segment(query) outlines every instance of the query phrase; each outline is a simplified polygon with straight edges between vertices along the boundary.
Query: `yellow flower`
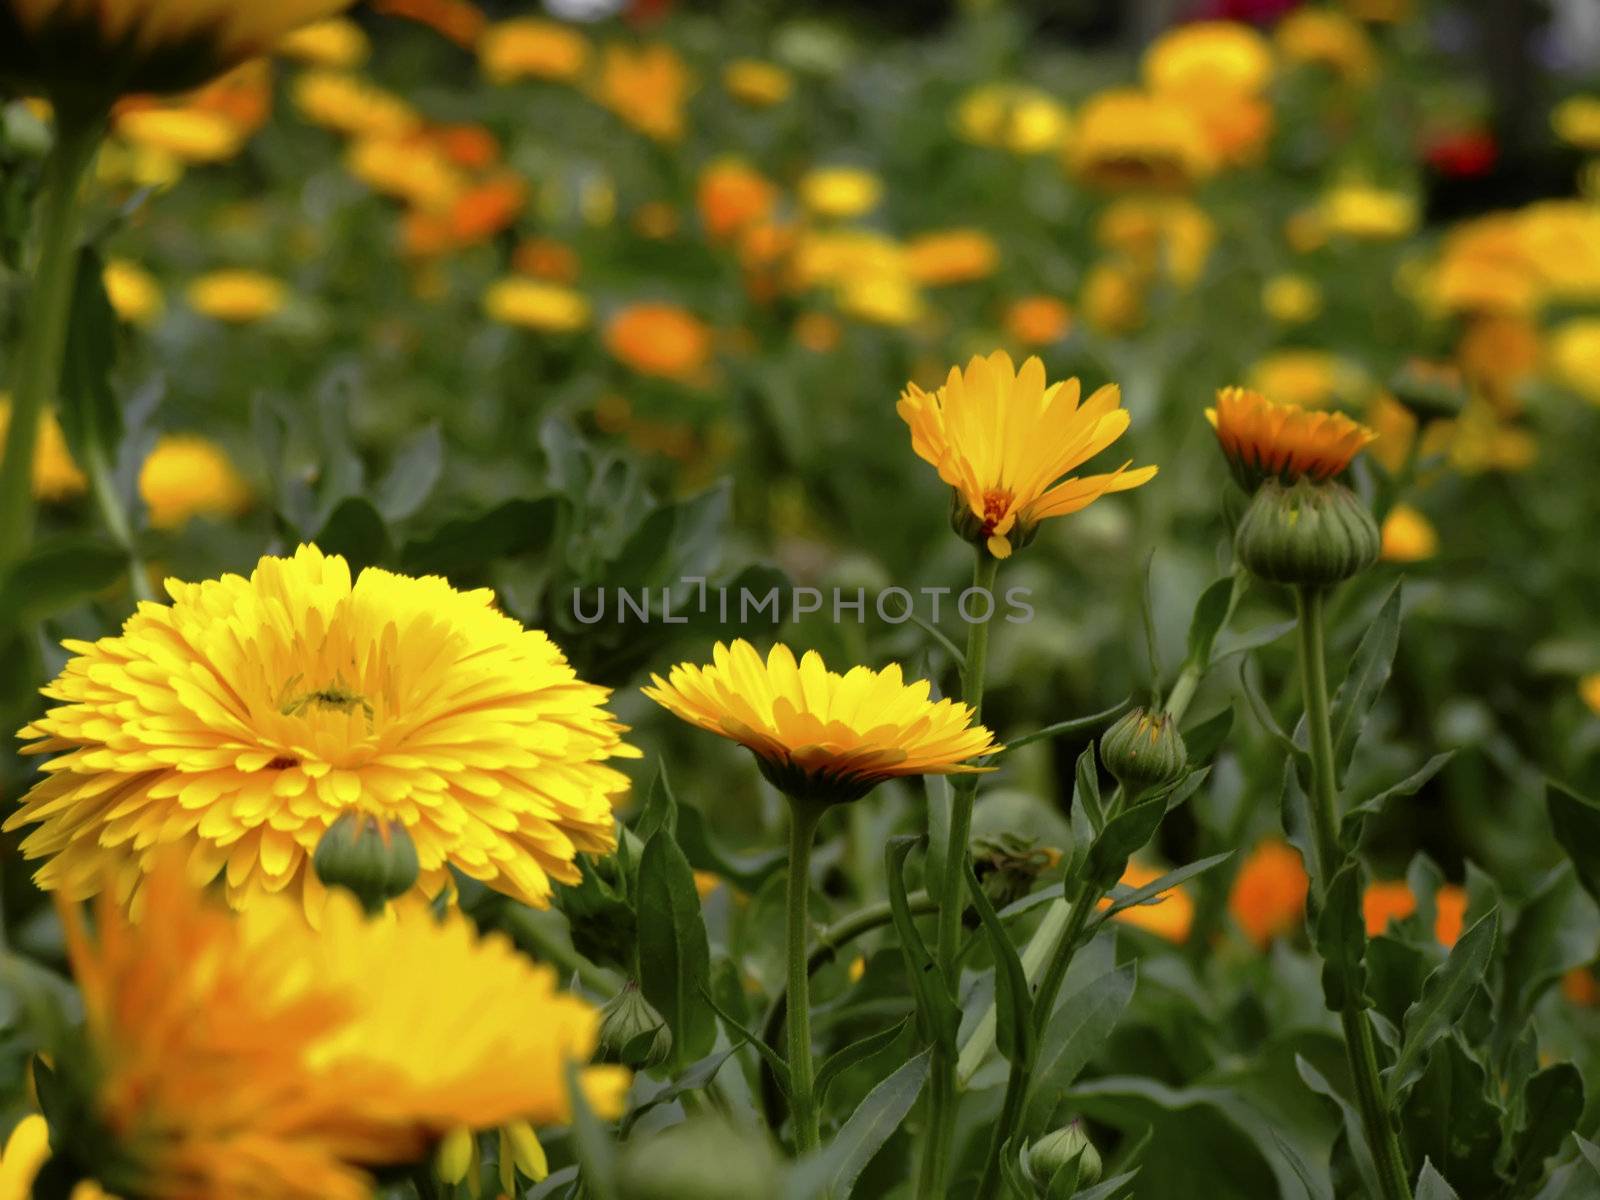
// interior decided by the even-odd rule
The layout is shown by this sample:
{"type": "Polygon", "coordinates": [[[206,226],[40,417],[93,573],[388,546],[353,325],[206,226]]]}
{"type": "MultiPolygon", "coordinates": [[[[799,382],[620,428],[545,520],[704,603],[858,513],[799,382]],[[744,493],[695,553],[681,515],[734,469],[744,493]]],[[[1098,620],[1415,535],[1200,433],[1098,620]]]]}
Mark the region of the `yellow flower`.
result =
{"type": "Polygon", "coordinates": [[[1120,253],[1143,274],[1163,276],[1185,289],[1193,285],[1203,273],[1216,237],[1215,223],[1206,212],[1187,198],[1159,196],[1126,196],[1109,204],[1096,223],[1096,238],[1102,246],[1120,253]]]}
{"type": "Polygon", "coordinates": [[[1579,692],[1585,703],[1593,713],[1600,717],[1600,671],[1581,678],[1579,682],[1579,692]]]}
{"type": "Polygon", "coordinates": [[[1570,145],[1586,152],[1600,152],[1600,96],[1588,95],[1577,95],[1569,98],[1556,106],[1551,115],[1552,128],[1560,139],[1570,145]]]}
{"type": "Polygon", "coordinates": [[[586,328],[590,319],[590,305],[583,296],[569,288],[532,279],[511,277],[498,280],[487,289],[483,297],[484,312],[494,321],[548,333],[570,333],[586,328]]]}
{"type": "Polygon", "coordinates": [[[137,264],[125,259],[111,258],[104,264],[103,281],[110,302],[118,317],[131,324],[149,326],[159,321],[165,310],[165,302],[159,285],[150,274],[137,264]]]}
{"type": "Polygon", "coordinates": [[[1107,336],[1120,336],[1133,332],[1142,325],[1145,314],[1145,276],[1129,263],[1115,260],[1106,260],[1094,264],[1085,277],[1080,302],[1087,323],[1096,331],[1107,336]]]}
{"type": "Polygon", "coordinates": [[[1558,382],[1595,404],[1600,404],[1600,316],[1573,318],[1556,328],[1550,335],[1547,353],[1551,371],[1558,382]]]}
{"type": "MultiPolygon", "coordinates": [[[[1194,900],[1181,885],[1159,893],[1154,902],[1130,906],[1114,914],[1113,919],[1144,930],[1172,943],[1180,944],[1187,940],[1194,917],[1194,900]]],[[[1156,881],[1165,872],[1157,868],[1130,861],[1119,882],[1126,888],[1135,889],[1156,881]]],[[[1099,900],[1098,908],[1108,908],[1112,902],[1109,896],[1099,900]]]]}
{"type": "Polygon", "coordinates": [[[1199,21],[1177,26],[1159,37],[1145,52],[1142,67],[1145,84],[1153,90],[1184,95],[1200,95],[1217,92],[1252,95],[1260,92],[1270,82],[1274,67],[1271,46],[1261,34],[1248,25],[1227,21],[1199,21]]]}
{"type": "Polygon", "coordinates": [[[793,89],[793,80],[789,73],[778,65],[756,59],[740,59],[730,62],[724,70],[722,79],[725,90],[735,99],[749,106],[761,108],[773,106],[787,99],[793,89]]]}
{"type": "Polygon", "coordinates": [[[974,714],[967,705],[948,699],[931,702],[928,682],[905,683],[898,663],[877,671],[857,665],[842,676],[827,669],[818,653],[808,652],[797,662],[789,647],[775,643],[765,661],[747,641],[736,640],[731,647],[716,643],[711,666],[683,663],[671,669],[667,681],[655,674],[643,693],[688,723],[739,743],[754,753],[763,773],[783,794],[799,799],[838,803],[856,800],[887,779],[928,774],[961,774],[986,770],[969,761],[1001,750],[986,727],[971,724],[974,714]]]}
{"type": "MultiPolygon", "coordinates": [[[[183,878],[182,866],[165,857],[144,891],[142,919],[132,921],[108,890],[97,905],[92,935],[76,903],[58,902],[73,971],[82,993],[91,1062],[86,1078],[68,1081],[85,1093],[96,1130],[72,1150],[74,1160],[95,1166],[146,1196],[204,1196],[219,1200],[363,1200],[373,1191],[367,1168],[422,1159],[439,1137],[455,1127],[487,1128],[513,1121],[564,1123],[570,1116],[564,1077],[567,1062],[586,1063],[598,1040],[599,1013],[576,996],[559,991],[555,970],[525,959],[500,935],[480,937],[466,916],[453,911],[440,921],[423,905],[368,923],[347,895],[331,897],[318,934],[284,898],[270,897],[240,916],[231,915],[183,878]]],[[[581,1086],[598,1112],[617,1115],[629,1075],[617,1067],[584,1067],[581,1086]]]]}
{"type": "Polygon", "coordinates": [[[864,215],[879,204],[882,194],[882,185],[877,177],[865,169],[843,166],[814,168],[799,181],[798,194],[803,205],[814,214],[831,219],[846,220],[864,215]]]}
{"type": "Polygon", "coordinates": [[[987,277],[995,272],[999,262],[999,249],[989,234],[977,229],[952,229],[919,235],[905,245],[905,266],[912,279],[925,286],[936,286],[969,282],[987,277]]]}
{"type": "Polygon", "coordinates": [[[1067,152],[1068,165],[1080,179],[1092,185],[1112,189],[1134,188],[1163,189],[1186,187],[1209,176],[1216,168],[1215,155],[1194,110],[1177,99],[1131,89],[1119,89],[1102,92],[1091,98],[1079,113],[1076,133],[1067,152]]]}
{"type": "Polygon", "coordinates": [[[1030,356],[1019,370],[1002,350],[985,357],[973,357],[964,372],[952,367],[943,386],[930,394],[911,382],[896,407],[911,431],[913,448],[955,491],[972,527],[972,533],[996,558],[1008,558],[1016,544],[1026,544],[1040,521],[1080,510],[1103,495],[1141,486],[1157,473],[1154,466],[1129,470],[1127,462],[1110,473],[1063,478],[1120,438],[1130,422],[1116,385],[1103,386],[1081,405],[1078,379],[1047,385],[1042,362],[1030,356]]]}
{"type": "Polygon", "coordinates": [[[337,70],[319,69],[305,72],[294,81],[292,98],[296,108],[309,121],[344,135],[368,137],[394,137],[413,132],[420,124],[419,115],[405,101],[357,75],[337,70]]]}
{"type": "Polygon", "coordinates": [[[287,33],[301,25],[332,15],[349,6],[350,0],[276,0],[271,4],[234,0],[96,0],[9,0],[0,10],[0,75],[83,101],[102,104],[125,93],[168,93],[188,90],[250,58],[268,52],[287,33]]]}
{"type": "MultiPolygon", "coordinates": [[[[88,485],[87,478],[79,468],[69,450],[64,432],[54,412],[47,411],[41,415],[34,447],[32,489],[35,498],[46,503],[60,503],[84,494],[88,485]]],[[[0,391],[0,444],[2,444],[9,426],[11,407],[8,395],[0,391]]]]}
{"type": "Polygon", "coordinates": [[[134,145],[164,152],[185,163],[212,163],[225,161],[238,155],[245,141],[245,133],[223,114],[191,107],[151,107],[122,112],[114,117],[112,128],[117,137],[134,145]]]}
{"type": "Polygon", "coordinates": [[[1600,205],[1580,200],[1550,200],[1532,204],[1518,213],[1516,219],[1527,255],[1537,272],[1547,294],[1556,300],[1587,304],[1600,302],[1600,205]]]}
{"type": "Polygon", "coordinates": [[[1314,319],[1320,313],[1322,301],[1321,290],[1314,281],[1304,276],[1291,274],[1279,274],[1265,281],[1262,292],[1262,306],[1269,316],[1283,324],[1300,324],[1314,319]]]}
{"type": "Polygon", "coordinates": [[[739,158],[727,157],[710,162],[701,172],[697,188],[697,206],[707,233],[714,240],[725,241],[756,225],[766,223],[778,201],[778,189],[763,175],[739,158]]]}
{"type": "Polygon", "coordinates": [[[1324,407],[1339,399],[1352,399],[1361,388],[1363,380],[1358,368],[1325,351],[1309,349],[1285,349],[1269,354],[1252,365],[1248,377],[1249,386],[1275,401],[1309,408],[1324,407]]]}
{"type": "Polygon", "coordinates": [[[11,1132],[0,1155],[0,1200],[30,1200],[34,1178],[50,1154],[49,1133],[44,1117],[31,1113],[22,1119],[11,1132]]]}
{"type": "Polygon", "coordinates": [[[1348,84],[1364,84],[1375,75],[1375,53],[1366,31],[1356,22],[1344,14],[1325,8],[1306,6],[1297,9],[1282,20],[1273,33],[1278,54],[1291,63],[1314,66],[1327,70],[1348,84]]]}
{"type": "Polygon", "coordinates": [[[143,464],[138,478],[139,492],[147,508],[151,525],[159,529],[179,529],[197,514],[222,517],[238,515],[250,506],[252,493],[224,451],[213,442],[196,435],[166,435],[158,440],[143,464]]]}
{"type": "Polygon", "coordinates": [[[1526,314],[1535,311],[1544,301],[1544,279],[1531,254],[1523,226],[1513,214],[1495,214],[1457,225],[1445,238],[1440,258],[1423,288],[1425,302],[1441,313],[1497,312],[1526,314]]]}
{"type": "Polygon", "coordinates": [[[1420,217],[1417,198],[1409,192],[1374,187],[1359,183],[1346,183],[1334,188],[1322,197],[1317,210],[1321,226],[1328,234],[1362,240],[1392,240],[1408,236],[1417,229],[1420,217]]]}
{"type": "Polygon", "coordinates": [[[597,90],[597,100],[631,127],[654,140],[667,142],[680,140],[684,131],[684,106],[692,87],[692,78],[678,55],[669,46],[656,44],[635,50],[619,45],[607,45],[604,50],[597,90]]]}
{"type": "Polygon", "coordinates": [[[1293,404],[1276,403],[1257,392],[1235,386],[1218,390],[1216,407],[1206,409],[1206,416],[1237,479],[1247,491],[1253,491],[1265,478],[1276,477],[1288,484],[1306,476],[1318,482],[1342,473],[1360,450],[1377,438],[1375,432],[1337,412],[1310,411],[1293,404]]]}
{"type": "Polygon", "coordinates": [[[1464,379],[1504,416],[1521,410],[1523,388],[1537,373],[1544,351],[1538,327],[1526,317],[1506,314],[1485,314],[1468,318],[1457,348],[1456,357],[1464,379]]]}
{"type": "Polygon", "coordinates": [[[450,209],[469,189],[468,177],[452,164],[438,147],[409,136],[361,136],[350,145],[344,163],[351,174],[379,193],[401,200],[418,209],[436,213],[450,209]]]}
{"type": "Polygon", "coordinates": [[[349,69],[361,65],[370,55],[370,44],[366,35],[359,25],[345,18],[333,18],[302,27],[280,40],[275,48],[277,54],[316,66],[338,69],[349,69]]]}
{"type": "Polygon", "coordinates": [[[580,681],[550,639],[493,610],[490,591],[457,592],[439,577],[410,578],[369,567],[353,581],[346,560],[303,545],[292,558],[264,557],[248,579],[234,574],[196,585],[168,579],[173,605],[143,604],[117,637],[67,643],[74,656],[44,693],[58,703],[24,730],[32,753],[56,754],[7,826],[39,825],[23,842],[27,858],[50,857],[35,877],[40,886],[80,897],[98,887],[109,869],[124,896],[137,887],[160,845],[186,851],[192,879],[207,883],[223,871],[233,904],[294,886],[313,915],[325,894],[309,862],[324,832],[345,812],[363,813],[405,827],[421,864],[420,888],[432,896],[448,884],[448,865],[532,905],[547,904],[552,880],[576,883],[575,853],[607,851],[614,843],[611,804],[628,783],[605,759],[636,754],[604,706],[607,690],[580,681]]]}
{"type": "Polygon", "coordinates": [[[1383,523],[1381,533],[1381,559],[1393,562],[1415,562],[1430,558],[1437,552],[1438,538],[1433,526],[1421,512],[1410,506],[1401,504],[1392,508],[1383,523]]]}
{"type": "Polygon", "coordinates": [[[959,136],[973,144],[1004,149],[1018,155],[1031,155],[1055,151],[1064,146],[1071,133],[1071,120],[1064,106],[1051,95],[1031,86],[1016,84],[990,84],[973,89],[962,98],[955,111],[954,124],[959,136]]]}
{"type": "Polygon", "coordinates": [[[605,347],[618,360],[639,373],[682,381],[692,380],[708,363],[712,349],[711,330],[698,318],[678,306],[662,303],[640,303],[626,307],[615,314],[607,324],[604,335],[605,347]]]}
{"type": "Polygon", "coordinates": [[[589,42],[579,31],[555,22],[533,18],[514,18],[489,26],[477,43],[477,52],[483,73],[491,82],[502,84],[528,78],[550,81],[567,82],[578,78],[587,66],[589,55],[589,42]]]}
{"type": "Polygon", "coordinates": [[[287,287],[279,280],[256,271],[241,269],[214,271],[192,281],[187,290],[187,301],[196,311],[218,320],[236,324],[250,323],[272,317],[282,311],[287,301],[287,287]]]}
{"type": "Polygon", "coordinates": [[[916,323],[926,313],[923,298],[914,280],[899,272],[870,272],[846,278],[837,285],[837,303],[844,314],[869,323],[894,328],[902,328],[916,323]]]}
{"type": "Polygon", "coordinates": [[[1045,295],[1021,297],[1010,305],[1005,313],[1004,326],[1008,337],[1019,344],[1028,347],[1037,347],[1052,344],[1064,338],[1072,327],[1072,312],[1070,306],[1056,297],[1045,295]]]}

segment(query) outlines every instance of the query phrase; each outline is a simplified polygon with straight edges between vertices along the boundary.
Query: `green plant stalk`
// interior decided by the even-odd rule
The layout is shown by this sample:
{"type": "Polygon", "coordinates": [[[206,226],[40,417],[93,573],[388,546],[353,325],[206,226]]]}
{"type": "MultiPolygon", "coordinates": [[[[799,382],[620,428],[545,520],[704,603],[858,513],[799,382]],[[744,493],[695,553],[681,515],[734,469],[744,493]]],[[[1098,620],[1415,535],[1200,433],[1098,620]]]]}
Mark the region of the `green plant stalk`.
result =
{"type": "MultiPolygon", "coordinates": [[[[1294,592],[1298,622],[1297,644],[1313,770],[1312,804],[1316,854],[1325,889],[1347,857],[1338,836],[1337,789],[1326,667],[1323,611],[1325,592],[1319,588],[1297,587],[1294,592]]],[[[1339,1015],[1359,1108],[1385,1200],[1412,1200],[1399,1140],[1384,1103],[1373,1032],[1359,997],[1352,991],[1339,1015]]]]}
{"type": "MultiPolygon", "coordinates": [[[[936,930],[936,958],[952,996],[959,993],[960,918],[965,906],[965,869],[977,784],[976,775],[959,776],[953,787],[946,853],[941,875],[936,930]]],[[[931,1068],[928,1123],[923,1144],[918,1194],[926,1200],[943,1200],[947,1192],[946,1182],[956,1114],[958,1045],[935,1044],[931,1068]]],[[[972,709],[974,723],[981,721],[989,631],[989,621],[970,624],[962,674],[962,701],[972,709]]],[[[975,547],[973,588],[992,594],[1000,563],[981,544],[975,547]]]]}
{"type": "Polygon", "coordinates": [[[824,808],[790,798],[790,839],[786,902],[788,1009],[787,1015],[790,1098],[794,1146],[797,1155],[816,1149],[820,1143],[819,1119],[815,1103],[810,1021],[808,951],[809,903],[809,868],[812,845],[824,808]]]}
{"type": "Polygon", "coordinates": [[[87,448],[86,472],[91,490],[108,531],[127,555],[130,587],[137,601],[155,601],[146,565],[138,548],[137,540],[128,516],[118,496],[105,449],[95,437],[87,448]]]}
{"type": "Polygon", "coordinates": [[[46,163],[39,207],[42,214],[39,256],[29,295],[28,315],[12,388],[12,407],[0,471],[0,575],[27,552],[33,533],[32,465],[41,416],[58,393],[74,283],[76,238],[83,204],[83,175],[100,141],[103,117],[75,117],[64,111],[58,113],[57,139],[46,163]]]}

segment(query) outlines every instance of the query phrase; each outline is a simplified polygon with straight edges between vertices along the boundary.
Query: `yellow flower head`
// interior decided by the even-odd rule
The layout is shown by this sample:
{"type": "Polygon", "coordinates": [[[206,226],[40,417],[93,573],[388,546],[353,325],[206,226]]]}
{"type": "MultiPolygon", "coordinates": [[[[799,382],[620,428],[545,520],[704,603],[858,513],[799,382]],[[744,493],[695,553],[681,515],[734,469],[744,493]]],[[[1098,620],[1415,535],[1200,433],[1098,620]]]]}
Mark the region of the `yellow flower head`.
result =
{"type": "Polygon", "coordinates": [[[566,82],[578,78],[587,66],[590,46],[583,34],[565,25],[535,18],[515,18],[489,26],[478,41],[477,50],[483,74],[493,83],[504,84],[524,79],[566,82]]]}
{"type": "Polygon", "coordinates": [[[1128,462],[1109,473],[1062,478],[1119,439],[1131,420],[1115,384],[1102,387],[1081,404],[1077,378],[1047,385],[1042,361],[1030,356],[1018,370],[1005,352],[999,350],[987,357],[974,357],[964,371],[952,367],[943,386],[930,393],[910,383],[898,403],[898,412],[910,429],[915,453],[938,469],[940,477],[955,490],[959,526],[999,559],[1030,539],[1039,521],[1081,510],[1103,495],[1140,486],[1156,475],[1156,466],[1128,469],[1128,462]]]}
{"type": "Polygon", "coordinates": [[[961,98],[954,115],[954,125],[959,136],[975,145],[996,147],[1021,156],[1057,151],[1066,144],[1071,132],[1071,120],[1065,107],[1050,94],[1034,87],[1018,84],[992,84],[976,88],[961,98]]]}
{"type": "Polygon", "coordinates": [[[159,284],[142,266],[128,260],[112,258],[106,261],[103,273],[103,282],[111,305],[119,318],[132,324],[147,326],[158,322],[165,310],[164,300],[159,284]]]}
{"type": "Polygon", "coordinates": [[[1081,180],[1111,190],[1134,188],[1165,190],[1186,187],[1212,174],[1217,164],[1205,130],[1192,107],[1172,97],[1130,89],[1117,89],[1096,94],[1081,110],[1075,135],[1067,153],[1068,165],[1081,180]]]}
{"type": "Polygon", "coordinates": [[[1315,281],[1303,275],[1281,274],[1267,279],[1262,288],[1262,308],[1272,319],[1283,324],[1300,324],[1313,319],[1320,313],[1322,305],[1321,290],[1315,281]]]}
{"type": "Polygon", "coordinates": [[[1310,408],[1327,406],[1340,399],[1353,399],[1363,390],[1364,378],[1357,366],[1324,350],[1305,348],[1285,348],[1268,354],[1250,365],[1247,385],[1279,402],[1310,408]]]}
{"type": "Polygon", "coordinates": [[[999,264],[999,249],[991,236],[981,230],[972,228],[958,228],[927,233],[911,239],[905,246],[905,268],[916,282],[925,286],[941,286],[975,281],[993,275],[999,264]]]}
{"type": "Polygon", "coordinates": [[[778,104],[787,99],[793,88],[793,77],[782,67],[772,63],[753,59],[739,59],[729,63],[723,73],[723,85],[728,94],[738,101],[751,107],[763,108],[778,104]]]}
{"type": "Polygon", "coordinates": [[[969,773],[985,770],[969,761],[1000,750],[988,729],[971,723],[974,714],[967,705],[948,699],[931,702],[928,682],[905,683],[898,663],[879,671],[857,666],[842,675],[829,671],[818,654],[809,651],[797,662],[790,648],[776,643],[764,661],[750,643],[738,639],[730,647],[718,642],[708,667],[685,663],[672,668],[666,681],[656,674],[643,693],[685,721],[751,749],[764,775],[786,795],[801,800],[835,804],[857,800],[887,779],[914,775],[969,773]]]}
{"type": "Polygon", "coordinates": [[[193,107],[176,106],[140,108],[118,113],[111,128],[117,137],[136,146],[161,151],[184,163],[211,163],[227,161],[237,156],[245,142],[246,133],[224,114],[193,107]]]}
{"type": "Polygon", "coordinates": [[[1272,402],[1260,393],[1239,387],[1229,387],[1218,390],[1216,406],[1205,411],[1238,481],[1246,491],[1253,491],[1267,478],[1276,477],[1288,484],[1305,477],[1319,482],[1342,473],[1361,449],[1377,438],[1375,432],[1337,412],[1307,410],[1295,405],[1272,402]]]}
{"type": "Polygon", "coordinates": [[[1096,224],[1096,240],[1104,247],[1118,252],[1142,274],[1165,278],[1185,289],[1195,284],[1204,272],[1217,236],[1215,223],[1205,210],[1186,197],[1133,195],[1117,198],[1103,210],[1096,224]]]}
{"type": "Polygon", "coordinates": [[[1588,95],[1578,95],[1569,98],[1558,105],[1552,112],[1551,124],[1558,137],[1569,145],[1586,152],[1600,152],[1600,96],[1588,95]]]}
{"type": "Polygon", "coordinates": [[[1146,52],[1142,64],[1145,83],[1154,91],[1185,95],[1201,95],[1218,92],[1253,95],[1260,92],[1270,82],[1274,67],[1271,47],[1264,37],[1250,25],[1220,20],[1194,22],[1177,26],[1157,39],[1146,52]]]}
{"type": "Polygon", "coordinates": [[[1429,559],[1437,552],[1438,538],[1433,526],[1421,512],[1408,505],[1400,504],[1391,509],[1382,525],[1380,557],[1386,562],[1415,562],[1429,559]]]}
{"type": "Polygon", "coordinates": [[[684,107],[693,86],[693,79],[683,62],[671,47],[659,44],[633,49],[619,45],[607,45],[604,50],[597,88],[597,100],[628,125],[653,140],[667,142],[678,141],[684,134],[684,107]]]}
{"type": "Polygon", "coordinates": [[[1287,62],[1320,68],[1330,72],[1344,83],[1358,85],[1368,82],[1376,72],[1376,55],[1369,36],[1359,23],[1342,13],[1322,7],[1304,6],[1289,14],[1275,29],[1274,38],[1278,52],[1287,62]]]}
{"type": "Polygon", "coordinates": [[[548,333],[570,333],[586,328],[590,319],[590,303],[577,292],[560,285],[522,277],[508,277],[496,281],[484,292],[483,305],[486,315],[496,322],[548,333]]]}
{"type": "Polygon", "coordinates": [[[243,269],[230,269],[209,273],[192,281],[187,291],[188,303],[197,311],[212,318],[234,324],[245,324],[269,318],[281,312],[287,301],[287,288],[281,281],[259,272],[243,269]]]}
{"type": "Polygon", "coordinates": [[[353,580],[345,559],[302,545],[292,558],[264,557],[252,574],[192,584],[168,579],[171,606],[144,603],[116,637],[67,644],[74,656],[44,694],[57,703],[23,731],[29,753],[55,755],[6,827],[39,826],[24,840],[27,858],[49,858],[35,877],[40,886],[80,897],[99,887],[109,869],[122,896],[135,890],[163,845],[186,851],[192,880],[207,883],[225,871],[228,897],[237,907],[260,895],[295,887],[314,916],[326,894],[309,863],[325,830],[352,810],[404,827],[416,847],[422,889],[431,896],[447,886],[449,865],[529,904],[547,904],[552,881],[577,882],[576,853],[606,851],[614,844],[611,806],[628,782],[606,759],[637,755],[603,705],[608,691],[580,681],[549,638],[494,610],[490,591],[457,592],[441,577],[410,578],[370,567],[353,580]]]}
{"type": "Polygon", "coordinates": [[[835,220],[848,220],[865,215],[878,205],[882,196],[882,185],[877,176],[864,169],[846,166],[831,166],[812,169],[799,181],[798,194],[802,204],[813,214],[835,220]]]}
{"type": "Polygon", "coordinates": [[[311,65],[339,69],[350,69],[361,65],[370,54],[370,42],[361,27],[349,19],[339,17],[317,22],[294,31],[279,41],[275,49],[276,53],[311,65]]]}
{"type": "Polygon", "coordinates": [[[187,90],[252,57],[270,51],[283,36],[300,25],[331,16],[349,6],[349,0],[97,0],[8,0],[0,6],[0,79],[9,77],[27,87],[43,87],[64,101],[99,105],[125,93],[168,93],[187,90]]]}
{"type": "Polygon", "coordinates": [[[212,441],[197,435],[167,435],[158,440],[142,466],[138,481],[140,495],[146,506],[151,525],[159,529],[177,529],[197,515],[228,517],[242,513],[251,505],[252,493],[225,452],[212,441]]]}
{"type": "Polygon", "coordinates": [[[1334,188],[1322,197],[1317,210],[1320,226],[1327,234],[1361,240],[1391,240],[1405,237],[1416,231],[1420,220],[1420,211],[1417,199],[1411,192],[1380,188],[1358,183],[1346,183],[1334,188]]]}
{"type": "MultiPolygon", "coordinates": [[[[142,918],[134,923],[108,892],[100,899],[91,935],[76,904],[59,902],[73,971],[83,995],[90,1060],[83,1079],[71,1079],[103,1134],[73,1156],[99,1168],[107,1185],[149,1196],[205,1196],[223,1200],[359,1200],[372,1194],[365,1167],[416,1161],[453,1127],[486,1128],[517,1119],[547,1124],[569,1119],[565,1064],[587,1062],[597,1042],[599,1014],[576,996],[560,992],[554,970],[528,961],[497,934],[482,938],[459,912],[440,922],[420,904],[369,923],[345,894],[330,899],[319,934],[286,899],[269,898],[238,918],[213,904],[184,878],[181,865],[165,858],[146,888],[142,918]]],[[[617,1114],[628,1077],[619,1067],[586,1067],[583,1088],[598,1111],[617,1114]]]]}
{"type": "Polygon", "coordinates": [[[1550,370],[1557,381],[1593,403],[1600,405],[1600,317],[1590,316],[1571,319],[1556,328],[1550,336],[1547,351],[1550,370]]]}
{"type": "Polygon", "coordinates": [[[365,137],[396,137],[416,131],[421,118],[407,102],[358,75],[338,70],[318,69],[304,72],[294,82],[291,96],[296,107],[307,120],[341,134],[365,137]]]}

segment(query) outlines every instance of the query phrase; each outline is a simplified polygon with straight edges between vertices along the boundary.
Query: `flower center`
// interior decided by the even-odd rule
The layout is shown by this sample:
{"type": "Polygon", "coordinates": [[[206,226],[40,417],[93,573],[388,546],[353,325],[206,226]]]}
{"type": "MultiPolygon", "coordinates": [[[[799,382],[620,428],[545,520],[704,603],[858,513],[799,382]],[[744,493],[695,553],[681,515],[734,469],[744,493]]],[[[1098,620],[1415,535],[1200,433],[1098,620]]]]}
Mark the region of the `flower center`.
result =
{"type": "Polygon", "coordinates": [[[986,535],[992,534],[997,525],[1003,520],[1013,502],[1013,496],[1010,490],[997,488],[988,490],[984,495],[984,504],[983,531],[986,535]]]}
{"type": "Polygon", "coordinates": [[[280,712],[287,716],[307,716],[317,712],[364,713],[370,723],[375,714],[373,706],[366,696],[350,687],[337,677],[331,683],[319,688],[302,691],[294,690],[299,681],[297,677],[284,688],[284,696],[280,704],[280,712]]]}

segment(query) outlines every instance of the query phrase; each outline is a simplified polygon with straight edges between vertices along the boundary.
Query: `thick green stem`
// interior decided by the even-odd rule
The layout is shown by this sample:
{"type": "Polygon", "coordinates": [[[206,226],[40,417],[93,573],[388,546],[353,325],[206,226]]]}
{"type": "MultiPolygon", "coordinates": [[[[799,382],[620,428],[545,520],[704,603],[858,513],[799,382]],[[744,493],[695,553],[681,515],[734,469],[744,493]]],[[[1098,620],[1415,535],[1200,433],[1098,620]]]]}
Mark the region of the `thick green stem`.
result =
{"type": "MultiPolygon", "coordinates": [[[[1311,801],[1316,856],[1324,889],[1345,863],[1345,853],[1338,836],[1337,774],[1332,740],[1323,615],[1325,592],[1317,587],[1295,588],[1298,625],[1297,642],[1313,774],[1311,801]]],[[[1410,1200],[1411,1195],[1399,1139],[1384,1102],[1373,1032],[1360,997],[1352,992],[1340,1015],[1347,1055],[1366,1134],[1377,1170],[1384,1200],[1410,1200]]]]}
{"type": "Polygon", "coordinates": [[[816,1149],[820,1143],[818,1115],[813,1094],[813,1070],[810,1021],[808,951],[809,911],[809,864],[814,835],[824,809],[790,799],[790,842],[786,901],[787,907],[788,1061],[794,1148],[797,1155],[816,1149]]]}
{"type": "Polygon", "coordinates": [[[28,298],[28,313],[12,389],[12,406],[0,473],[0,574],[27,552],[33,529],[32,466],[40,419],[47,406],[54,402],[58,391],[74,284],[76,236],[82,205],[82,178],[101,137],[101,119],[74,119],[60,113],[56,143],[47,161],[40,202],[41,224],[39,256],[28,298]]]}

